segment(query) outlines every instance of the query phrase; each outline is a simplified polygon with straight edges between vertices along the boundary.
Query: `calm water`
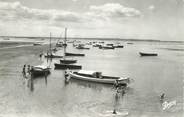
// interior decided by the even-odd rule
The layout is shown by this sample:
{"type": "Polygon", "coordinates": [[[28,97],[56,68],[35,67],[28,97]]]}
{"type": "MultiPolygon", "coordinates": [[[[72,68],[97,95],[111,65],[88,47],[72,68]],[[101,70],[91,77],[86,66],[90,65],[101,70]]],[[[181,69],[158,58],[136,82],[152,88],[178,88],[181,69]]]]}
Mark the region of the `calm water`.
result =
{"type": "MultiPolygon", "coordinates": [[[[59,59],[48,61],[43,58],[39,62],[39,57],[36,55],[27,55],[27,54],[8,60],[1,60],[0,65],[0,115],[5,116],[26,116],[30,117],[39,116],[60,117],[61,115],[67,117],[110,117],[114,116],[139,117],[181,117],[183,112],[183,67],[184,45],[180,43],[138,42],[134,42],[134,45],[129,45],[123,42],[125,47],[113,50],[102,50],[93,47],[89,50],[76,50],[70,44],[66,51],[70,52],[85,53],[86,57],[79,57],[73,58],[78,60],[78,64],[82,65],[83,69],[88,70],[102,71],[105,74],[117,76],[127,76],[134,80],[127,89],[125,95],[120,95],[116,101],[115,96],[115,91],[112,86],[79,81],[77,80],[71,80],[69,84],[65,84],[62,70],[55,70],[53,65],[55,62],[59,62],[59,59]],[[43,78],[37,78],[32,83],[23,79],[21,73],[23,63],[24,64],[37,64],[41,61],[52,66],[52,73],[47,79],[43,78]],[[163,112],[159,97],[162,93],[166,93],[166,101],[177,101],[176,105],[164,111],[163,112]],[[140,57],[138,53],[139,51],[148,49],[158,52],[159,56],[155,57],[140,57]],[[112,111],[116,106],[118,113],[117,115],[112,115],[112,111]],[[182,49],[180,50],[172,50],[174,49],[182,49]]],[[[56,53],[58,54],[62,54],[62,49],[56,53]]]]}

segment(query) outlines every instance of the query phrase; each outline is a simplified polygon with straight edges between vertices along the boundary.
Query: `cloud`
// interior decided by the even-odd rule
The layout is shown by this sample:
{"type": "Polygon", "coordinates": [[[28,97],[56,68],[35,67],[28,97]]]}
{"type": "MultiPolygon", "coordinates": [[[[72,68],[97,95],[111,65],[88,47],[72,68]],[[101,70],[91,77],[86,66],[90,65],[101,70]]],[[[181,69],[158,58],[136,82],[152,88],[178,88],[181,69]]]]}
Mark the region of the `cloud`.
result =
{"type": "Polygon", "coordinates": [[[47,20],[49,20],[51,15],[52,14],[46,11],[37,9],[33,9],[26,7],[21,4],[19,3],[21,2],[15,2],[11,3],[7,2],[0,2],[0,14],[3,14],[3,17],[0,17],[6,20],[14,20],[29,19],[47,20]]]}
{"type": "Polygon", "coordinates": [[[1,18],[2,18],[6,20],[19,20],[23,19],[34,20],[48,20],[46,21],[53,20],[60,21],[77,22],[81,19],[80,18],[78,14],[74,12],[70,12],[61,10],[57,10],[53,9],[45,10],[29,8],[24,6],[19,2],[10,3],[8,2],[0,2],[0,10],[1,18]]]}
{"type": "Polygon", "coordinates": [[[73,2],[77,2],[79,0],[72,0],[73,2]]]}
{"type": "Polygon", "coordinates": [[[155,8],[155,6],[153,5],[151,5],[147,8],[150,10],[154,10],[155,8]]]}
{"type": "Polygon", "coordinates": [[[0,2],[0,14],[2,19],[9,20],[19,20],[23,19],[34,20],[48,20],[68,22],[82,22],[96,20],[100,20],[117,18],[132,17],[140,16],[141,15],[140,11],[137,10],[133,8],[125,7],[117,3],[110,3],[99,6],[90,6],[89,11],[82,13],[73,12],[61,10],[50,9],[46,10],[30,8],[22,5],[20,2],[12,2],[14,3],[6,2],[0,2]]]}
{"type": "Polygon", "coordinates": [[[91,30],[97,31],[95,30],[101,30],[102,33],[105,29],[112,29],[114,24],[122,23],[116,19],[132,18],[141,16],[141,12],[140,11],[133,8],[123,6],[123,5],[116,3],[109,3],[99,6],[98,6],[91,5],[87,11],[78,13],[79,12],[73,11],[62,10],[50,9],[40,9],[30,8],[26,6],[25,6],[19,2],[0,2],[0,33],[6,35],[6,34],[19,35],[32,35],[37,34],[42,35],[47,34],[52,31],[61,33],[60,32],[60,31],[63,27],[67,27],[72,30],[79,31],[77,30],[82,30],[86,32],[87,29],[90,34],[91,30]]]}
{"type": "Polygon", "coordinates": [[[102,16],[108,18],[119,18],[132,17],[136,17],[141,16],[141,12],[140,11],[133,8],[127,7],[124,6],[118,3],[109,3],[99,6],[90,6],[90,11],[98,16],[102,16]]]}

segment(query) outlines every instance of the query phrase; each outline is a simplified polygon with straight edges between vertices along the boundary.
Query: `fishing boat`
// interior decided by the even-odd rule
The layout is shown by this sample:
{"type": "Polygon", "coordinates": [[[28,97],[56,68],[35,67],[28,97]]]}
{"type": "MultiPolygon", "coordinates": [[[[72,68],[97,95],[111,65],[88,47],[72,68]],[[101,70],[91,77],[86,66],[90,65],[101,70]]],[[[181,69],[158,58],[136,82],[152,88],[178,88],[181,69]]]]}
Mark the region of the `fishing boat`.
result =
{"type": "Polygon", "coordinates": [[[56,47],[63,47],[63,44],[61,43],[56,43],[56,47]]]}
{"type": "Polygon", "coordinates": [[[115,44],[110,43],[105,44],[108,46],[113,46],[115,44]]]}
{"type": "Polygon", "coordinates": [[[63,56],[56,55],[52,53],[52,54],[43,55],[46,57],[44,58],[63,58],[63,56]]]}
{"type": "Polygon", "coordinates": [[[51,44],[51,32],[50,35],[50,53],[49,50],[45,56],[45,58],[63,58],[63,56],[56,55],[52,53],[51,44]]]}
{"type": "Polygon", "coordinates": [[[86,48],[84,44],[80,44],[75,48],[78,49],[91,49],[87,47],[86,48]]]}
{"type": "Polygon", "coordinates": [[[140,56],[158,56],[158,54],[156,53],[152,53],[148,52],[150,53],[146,52],[139,52],[140,56]]]}
{"type": "Polygon", "coordinates": [[[60,63],[67,64],[72,64],[77,62],[77,60],[67,59],[62,59],[61,58],[60,63]]]}
{"type": "MultiPolygon", "coordinates": [[[[60,60],[60,63],[55,63],[54,66],[55,64],[55,69],[80,69],[83,67],[79,65],[71,65],[72,63],[76,63],[77,61],[78,60],[67,59],[65,58],[66,52],[66,46],[64,46],[64,54],[63,59],[60,60]]],[[[64,41],[66,45],[66,40],[67,30],[65,27],[65,41],[64,41]]]]}
{"type": "Polygon", "coordinates": [[[96,43],[92,45],[94,46],[92,47],[99,47],[99,48],[103,45],[101,44],[96,43]]]}
{"type": "Polygon", "coordinates": [[[70,79],[71,78],[81,80],[92,82],[94,82],[106,84],[115,84],[113,83],[118,82],[118,84],[123,84],[121,85],[127,84],[131,81],[130,80],[129,78],[116,77],[112,76],[108,76],[102,75],[102,72],[91,71],[81,70],[77,72],[69,72],[70,79]]]}
{"type": "Polygon", "coordinates": [[[37,43],[33,43],[34,46],[39,46],[43,44],[38,42],[37,43]]]}
{"type": "Polygon", "coordinates": [[[70,53],[66,52],[65,55],[66,56],[85,56],[85,54],[75,53],[70,53]]]}
{"type": "MultiPolygon", "coordinates": [[[[67,29],[65,29],[65,38],[63,46],[64,44],[64,54],[63,59],[60,60],[61,65],[62,64],[72,64],[77,62],[77,60],[76,60],[65,58],[66,48],[67,45],[66,42],[67,29]]],[[[59,66],[58,64],[57,66],[59,66]]],[[[63,65],[65,66],[67,65],[63,65]]],[[[68,65],[68,66],[69,66],[70,65],[68,65]]]]}
{"type": "Polygon", "coordinates": [[[62,41],[59,40],[62,38],[59,38],[56,44],[56,47],[62,47],[67,46],[67,44],[62,42],[62,41]],[[65,44],[66,44],[66,45],[65,46],[65,44]]]}
{"type": "Polygon", "coordinates": [[[123,48],[124,46],[119,43],[112,46],[115,48],[123,48]]]}
{"type": "Polygon", "coordinates": [[[53,65],[55,65],[55,69],[82,69],[82,66],[81,65],[77,65],[67,64],[62,64],[64,63],[60,64],[56,63],[53,65]]]}
{"type": "Polygon", "coordinates": [[[110,45],[102,45],[104,46],[100,46],[99,49],[113,49],[116,48],[110,45]]]}
{"type": "Polygon", "coordinates": [[[43,65],[36,65],[38,66],[33,66],[31,70],[31,72],[35,78],[37,76],[42,76],[50,74],[50,69],[52,69],[48,67],[43,65]]]}
{"type": "Polygon", "coordinates": [[[131,42],[127,42],[127,44],[134,44],[131,42]]]}

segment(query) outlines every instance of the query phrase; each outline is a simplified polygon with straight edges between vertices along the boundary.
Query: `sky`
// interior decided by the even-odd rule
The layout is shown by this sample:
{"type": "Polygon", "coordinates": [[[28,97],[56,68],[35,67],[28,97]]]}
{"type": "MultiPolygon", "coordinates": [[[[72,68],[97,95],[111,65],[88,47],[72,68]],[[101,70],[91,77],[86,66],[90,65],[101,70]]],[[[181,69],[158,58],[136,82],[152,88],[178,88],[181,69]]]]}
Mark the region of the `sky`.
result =
{"type": "Polygon", "coordinates": [[[69,37],[80,37],[103,38],[116,38],[151,39],[171,41],[184,41],[184,0],[0,0],[0,35],[9,36],[49,36],[50,31],[53,36],[63,36],[65,27],[69,28],[67,33],[69,37]]]}

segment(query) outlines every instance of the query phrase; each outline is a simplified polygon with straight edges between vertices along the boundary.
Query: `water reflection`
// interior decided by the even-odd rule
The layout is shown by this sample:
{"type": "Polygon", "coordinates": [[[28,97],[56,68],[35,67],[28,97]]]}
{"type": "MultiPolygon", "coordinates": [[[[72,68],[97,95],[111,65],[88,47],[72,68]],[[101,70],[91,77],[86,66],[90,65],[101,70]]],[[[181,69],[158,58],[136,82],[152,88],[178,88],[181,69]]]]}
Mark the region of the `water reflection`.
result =
{"type": "Polygon", "coordinates": [[[70,78],[69,72],[71,71],[65,70],[64,69],[63,73],[65,80],[65,85],[69,84],[70,78]]]}
{"type": "Polygon", "coordinates": [[[34,82],[33,78],[30,78],[30,91],[33,92],[34,90],[34,82]]]}
{"type": "Polygon", "coordinates": [[[35,91],[34,90],[34,82],[33,78],[29,77],[28,78],[24,78],[23,84],[29,89],[30,89],[31,92],[35,91]]]}
{"type": "Polygon", "coordinates": [[[70,79],[71,84],[75,83],[76,84],[79,86],[82,86],[87,88],[91,88],[97,91],[100,91],[104,88],[113,88],[113,86],[108,84],[103,84],[91,82],[78,80],[76,79],[70,79]]]}
{"type": "Polygon", "coordinates": [[[23,83],[32,93],[34,91],[35,87],[34,88],[34,83],[36,83],[35,80],[43,79],[44,77],[46,87],[48,83],[47,77],[48,79],[49,74],[45,74],[44,76],[35,77],[30,75],[28,75],[25,77],[23,77],[23,83]]]}
{"type": "Polygon", "coordinates": [[[46,74],[45,77],[45,83],[47,87],[47,80],[48,74],[46,74]]]}
{"type": "Polygon", "coordinates": [[[112,114],[119,114],[118,110],[119,111],[120,111],[122,107],[120,106],[122,106],[123,98],[126,92],[126,88],[125,87],[123,88],[120,90],[121,89],[117,89],[115,94],[114,97],[114,101],[113,110],[112,114]]]}

